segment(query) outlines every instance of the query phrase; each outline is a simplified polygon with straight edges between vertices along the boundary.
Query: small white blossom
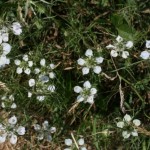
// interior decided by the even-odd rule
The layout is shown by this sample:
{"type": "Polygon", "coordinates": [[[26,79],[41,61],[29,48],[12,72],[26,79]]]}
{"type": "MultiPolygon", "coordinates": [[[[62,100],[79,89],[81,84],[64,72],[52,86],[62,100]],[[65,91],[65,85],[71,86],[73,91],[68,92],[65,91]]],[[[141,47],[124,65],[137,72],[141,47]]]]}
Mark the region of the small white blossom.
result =
{"type": "Polygon", "coordinates": [[[21,64],[21,61],[17,59],[14,61],[15,65],[17,65],[17,66],[21,64]]]}
{"type": "Polygon", "coordinates": [[[7,55],[11,50],[11,45],[7,43],[3,43],[1,44],[3,48],[3,55],[7,55]]]}
{"type": "Polygon", "coordinates": [[[41,126],[38,124],[34,124],[33,126],[36,131],[41,130],[41,126]]]}
{"type": "Polygon", "coordinates": [[[35,74],[37,74],[41,71],[40,70],[39,68],[35,68],[34,71],[35,74]]]}
{"type": "Polygon", "coordinates": [[[74,89],[75,94],[76,93],[80,93],[82,90],[83,89],[79,86],[75,86],[74,89]]]}
{"type": "Polygon", "coordinates": [[[138,136],[138,132],[134,129],[135,130],[131,132],[132,136],[135,136],[133,137],[138,136]]]}
{"type": "Polygon", "coordinates": [[[77,102],[81,102],[84,101],[84,97],[80,95],[78,95],[77,98],[77,102]]]}
{"type": "Polygon", "coordinates": [[[54,72],[50,72],[49,75],[49,76],[51,79],[55,78],[55,73],[54,72]]]}
{"type": "Polygon", "coordinates": [[[82,74],[84,75],[88,74],[90,69],[87,67],[83,67],[82,70],[82,74]]]}
{"type": "Polygon", "coordinates": [[[132,120],[131,116],[127,114],[126,114],[123,119],[124,121],[129,122],[132,120]]]}
{"type": "Polygon", "coordinates": [[[4,67],[5,65],[10,63],[10,59],[8,59],[5,55],[1,55],[0,58],[0,68],[4,67]]]}
{"type": "Polygon", "coordinates": [[[49,68],[53,70],[55,67],[55,65],[53,64],[48,65],[51,67],[49,68]]]}
{"type": "Polygon", "coordinates": [[[45,66],[46,60],[45,59],[41,59],[40,64],[41,66],[45,66]]]}
{"type": "Polygon", "coordinates": [[[12,29],[14,34],[16,35],[20,35],[22,32],[21,26],[19,22],[14,22],[12,25],[12,29]]]}
{"type": "Polygon", "coordinates": [[[11,106],[12,110],[13,109],[17,108],[17,106],[14,102],[11,106]]]}
{"type": "Polygon", "coordinates": [[[78,141],[78,143],[80,146],[84,145],[84,139],[82,138],[81,137],[78,141]]]}
{"type": "Polygon", "coordinates": [[[150,48],[150,40],[146,40],[146,48],[150,48]]]}
{"type": "Polygon", "coordinates": [[[35,85],[35,79],[30,79],[29,82],[29,86],[32,87],[35,85]]]}
{"type": "Polygon", "coordinates": [[[24,70],[20,67],[18,67],[16,71],[18,73],[16,74],[21,74],[23,71],[24,70]]]}
{"type": "Polygon", "coordinates": [[[108,49],[116,49],[116,47],[110,44],[107,46],[105,47],[108,49]]]}
{"type": "Polygon", "coordinates": [[[93,56],[93,51],[91,49],[87,49],[85,53],[86,56],[89,57],[93,56]]]}
{"type": "Polygon", "coordinates": [[[149,59],[150,55],[150,53],[146,50],[142,52],[141,51],[140,57],[146,60],[147,59],[149,59]]]}
{"type": "Polygon", "coordinates": [[[2,39],[4,42],[8,42],[9,38],[9,34],[7,33],[3,33],[2,35],[2,39]]]}
{"type": "Polygon", "coordinates": [[[30,92],[28,92],[28,97],[32,97],[32,93],[30,92]]]}
{"type": "Polygon", "coordinates": [[[97,93],[97,89],[95,88],[91,88],[90,90],[90,94],[93,95],[97,93]]]}
{"type": "Polygon", "coordinates": [[[102,70],[100,66],[95,66],[93,69],[94,73],[99,74],[102,70]]]}
{"type": "Polygon", "coordinates": [[[85,60],[81,58],[80,57],[77,61],[78,65],[83,66],[85,64],[85,60]]]}
{"type": "Polygon", "coordinates": [[[126,59],[129,55],[129,52],[127,51],[123,51],[122,54],[122,58],[126,59]]]}
{"type": "Polygon", "coordinates": [[[51,133],[55,133],[56,131],[56,127],[51,127],[50,130],[51,133]]]}
{"type": "Polygon", "coordinates": [[[6,136],[8,135],[4,134],[1,134],[0,137],[0,144],[5,142],[6,140],[6,136]]]}
{"type": "Polygon", "coordinates": [[[87,88],[87,89],[91,88],[91,83],[89,81],[85,81],[87,82],[84,82],[83,87],[87,88]]]}
{"type": "Polygon", "coordinates": [[[37,98],[40,102],[44,100],[45,98],[45,96],[37,96],[37,98]]]}
{"type": "Polygon", "coordinates": [[[72,145],[72,140],[70,139],[65,139],[65,145],[70,146],[72,145]]]}
{"type": "Polygon", "coordinates": [[[87,148],[85,147],[81,147],[80,150],[87,150],[87,148]]]}
{"type": "Polygon", "coordinates": [[[87,103],[92,104],[94,103],[94,95],[90,95],[90,97],[89,95],[86,101],[87,103]]]}
{"type": "Polygon", "coordinates": [[[17,123],[17,119],[16,116],[12,116],[12,117],[8,119],[8,123],[14,125],[17,123]]]}

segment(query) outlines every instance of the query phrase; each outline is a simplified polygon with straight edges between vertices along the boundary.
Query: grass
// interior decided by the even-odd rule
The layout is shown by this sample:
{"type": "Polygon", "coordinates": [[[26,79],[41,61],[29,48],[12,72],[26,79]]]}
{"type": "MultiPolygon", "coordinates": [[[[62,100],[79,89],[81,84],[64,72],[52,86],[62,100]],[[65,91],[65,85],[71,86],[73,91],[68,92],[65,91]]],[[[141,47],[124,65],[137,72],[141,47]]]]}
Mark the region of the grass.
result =
{"type": "Polygon", "coordinates": [[[0,90],[1,96],[5,94],[13,94],[17,105],[17,110],[5,110],[10,116],[14,114],[17,116],[20,124],[26,126],[26,133],[23,137],[19,137],[18,143],[14,146],[6,142],[2,147],[12,147],[12,149],[56,149],[60,150],[65,148],[64,140],[67,138],[75,138],[75,141],[82,136],[84,137],[87,149],[98,150],[111,150],[116,149],[121,150],[126,149],[141,150],[148,150],[150,146],[149,143],[149,136],[145,133],[150,131],[149,125],[150,121],[149,112],[150,99],[149,76],[150,73],[149,60],[143,60],[139,57],[141,52],[145,50],[145,41],[149,39],[150,32],[149,19],[149,8],[150,2],[147,0],[145,2],[138,0],[103,0],[99,1],[95,0],[89,1],[51,0],[42,0],[38,1],[34,0],[26,0],[20,1],[12,0],[10,1],[0,1],[0,8],[2,11],[0,15],[0,26],[9,26],[12,22],[17,21],[21,23],[23,31],[20,36],[15,36],[11,31],[9,35],[9,42],[12,46],[12,50],[9,54],[10,60],[10,64],[0,70],[0,90]],[[56,86],[56,92],[52,93],[47,92],[41,93],[48,96],[43,102],[39,102],[36,98],[37,94],[34,88],[28,86],[28,80],[32,78],[38,79],[38,76],[33,73],[29,75],[23,74],[17,75],[16,70],[15,59],[22,59],[22,55],[31,53],[30,58],[34,63],[34,67],[40,67],[40,60],[45,57],[47,65],[53,62],[56,66],[54,71],[57,77],[49,82],[56,86]],[[77,63],[78,58],[83,58],[85,51],[89,48],[93,50],[94,55],[104,57],[104,61],[101,65],[103,73],[97,75],[91,72],[87,75],[83,76],[80,67],[77,63]],[[141,127],[145,132],[139,133],[139,137],[131,137],[128,139],[122,139],[121,131],[116,125],[118,119],[122,117],[127,113],[134,117],[140,119],[142,123],[141,127]],[[129,51],[130,55],[128,59],[122,59],[121,57],[113,58],[110,55],[110,51],[105,47],[109,44],[113,44],[118,34],[126,40],[131,40],[135,43],[133,49],[129,51]],[[98,91],[93,105],[83,103],[75,104],[77,94],[73,91],[74,86],[81,85],[87,80],[94,84],[98,91]],[[58,130],[53,136],[53,140],[49,143],[44,140],[39,142],[36,138],[33,126],[34,121],[40,124],[45,120],[49,120],[51,126],[55,126],[58,130]],[[30,99],[27,96],[28,91],[33,91],[33,95],[30,99]],[[122,112],[120,103],[121,99],[126,112],[122,112]],[[124,98],[120,99],[120,93],[122,90],[124,98]]]}

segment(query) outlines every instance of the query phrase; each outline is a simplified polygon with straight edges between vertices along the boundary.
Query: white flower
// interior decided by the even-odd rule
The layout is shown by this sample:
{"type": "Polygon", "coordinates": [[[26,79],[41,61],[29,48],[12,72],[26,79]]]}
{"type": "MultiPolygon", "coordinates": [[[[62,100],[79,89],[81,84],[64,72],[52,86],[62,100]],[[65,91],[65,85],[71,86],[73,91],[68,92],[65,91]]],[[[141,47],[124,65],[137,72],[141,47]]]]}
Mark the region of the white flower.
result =
{"type": "Polygon", "coordinates": [[[41,71],[40,70],[39,68],[35,68],[34,71],[35,74],[37,74],[41,71]]]}
{"type": "Polygon", "coordinates": [[[87,82],[84,82],[83,87],[87,88],[87,89],[91,88],[91,83],[89,81],[85,81],[87,82]]]}
{"type": "Polygon", "coordinates": [[[28,97],[32,97],[32,93],[30,92],[28,92],[28,97]]]}
{"type": "Polygon", "coordinates": [[[87,148],[85,147],[81,147],[80,150],[87,150],[87,148]]]}
{"type": "Polygon", "coordinates": [[[97,64],[101,64],[103,62],[104,58],[102,57],[96,57],[95,60],[97,64]]]}
{"type": "Polygon", "coordinates": [[[150,53],[149,52],[145,50],[146,51],[141,52],[140,57],[146,60],[147,59],[150,57],[150,53]]]}
{"type": "Polygon", "coordinates": [[[16,71],[18,73],[16,74],[21,74],[23,71],[24,70],[20,67],[18,67],[16,71]]]}
{"type": "Polygon", "coordinates": [[[9,34],[7,33],[3,33],[2,35],[2,39],[4,42],[8,42],[9,38],[9,34]]]}
{"type": "Polygon", "coordinates": [[[16,22],[15,21],[12,25],[12,29],[14,34],[16,35],[20,35],[22,32],[22,31],[20,23],[16,22]]]}
{"type": "Polygon", "coordinates": [[[150,40],[146,40],[146,48],[150,48],[150,40]]]}
{"type": "Polygon", "coordinates": [[[70,139],[65,139],[65,145],[70,146],[72,145],[72,140],[70,139]]]}
{"type": "Polygon", "coordinates": [[[133,123],[135,126],[140,126],[141,125],[141,121],[137,119],[135,119],[134,118],[133,123]]]}
{"type": "Polygon", "coordinates": [[[17,108],[17,106],[14,102],[11,106],[12,110],[13,109],[17,108]]]}
{"type": "Polygon", "coordinates": [[[91,49],[87,49],[85,53],[86,56],[89,57],[93,56],[93,51],[91,49]]]}
{"type": "Polygon", "coordinates": [[[90,97],[89,95],[86,101],[87,103],[92,104],[94,103],[94,95],[90,95],[90,97]]]}
{"type": "Polygon", "coordinates": [[[122,54],[122,58],[126,59],[129,55],[129,52],[127,51],[123,51],[122,54]]]}
{"type": "Polygon", "coordinates": [[[6,43],[3,43],[1,44],[3,48],[3,55],[7,55],[11,50],[11,48],[10,44],[6,43]]]}
{"type": "Polygon", "coordinates": [[[129,49],[133,47],[133,42],[132,41],[128,41],[125,46],[126,46],[127,49],[129,49]]]}
{"type": "Polygon", "coordinates": [[[6,140],[6,136],[8,135],[4,134],[1,134],[0,137],[0,144],[5,142],[6,140]]]}
{"type": "Polygon", "coordinates": [[[39,101],[43,101],[45,98],[45,96],[37,96],[37,98],[39,101]]]}
{"type": "Polygon", "coordinates": [[[21,61],[17,59],[14,61],[15,65],[18,65],[16,66],[20,65],[21,61]]]}
{"type": "Polygon", "coordinates": [[[2,42],[2,37],[0,33],[0,45],[2,42]]]}
{"type": "Polygon", "coordinates": [[[100,66],[95,66],[93,69],[94,73],[99,74],[102,70],[100,66]]]}
{"type": "Polygon", "coordinates": [[[44,83],[47,83],[49,81],[49,77],[45,75],[39,75],[39,80],[44,83]]]}
{"type": "Polygon", "coordinates": [[[34,126],[33,124],[34,128],[36,131],[41,130],[41,126],[38,124],[34,124],[34,126]]]}
{"type": "Polygon", "coordinates": [[[81,137],[78,141],[78,143],[80,146],[84,145],[84,139],[82,138],[81,137]]]}
{"type": "Polygon", "coordinates": [[[16,131],[19,135],[24,135],[25,133],[25,127],[21,126],[20,125],[16,131]]]}
{"type": "Polygon", "coordinates": [[[135,130],[131,132],[132,136],[138,136],[138,132],[134,129],[135,130]]]}
{"type": "Polygon", "coordinates": [[[47,89],[47,90],[51,92],[55,92],[55,86],[53,85],[49,85],[47,89]]]}
{"type": "Polygon", "coordinates": [[[110,44],[107,46],[105,47],[108,49],[116,49],[116,47],[110,44]]]}
{"type": "Polygon", "coordinates": [[[121,122],[117,122],[117,127],[122,128],[123,128],[125,124],[124,123],[123,121],[119,121],[121,122]]]}
{"type": "Polygon", "coordinates": [[[77,61],[78,65],[83,66],[85,64],[85,60],[81,58],[80,57],[77,61]]]}
{"type": "Polygon", "coordinates": [[[88,74],[90,69],[87,67],[83,67],[82,70],[82,74],[84,75],[88,74]]]}
{"type": "Polygon", "coordinates": [[[77,98],[77,102],[81,102],[84,101],[84,97],[80,95],[78,95],[77,98]]]}
{"type": "Polygon", "coordinates": [[[16,144],[17,142],[17,136],[14,134],[12,134],[10,138],[10,143],[12,144],[16,144]]]}
{"type": "Polygon", "coordinates": [[[23,55],[23,58],[21,58],[25,61],[28,61],[28,55],[24,54],[26,55],[23,55]]]}
{"type": "Polygon", "coordinates": [[[8,119],[8,123],[14,125],[17,123],[17,119],[16,116],[12,116],[12,117],[8,119]]]}
{"type": "Polygon", "coordinates": [[[5,65],[10,63],[10,59],[8,59],[5,55],[1,55],[0,58],[0,68],[4,67],[5,65]]]}
{"type": "Polygon", "coordinates": [[[117,57],[118,55],[117,51],[115,50],[111,50],[110,56],[111,55],[113,57],[117,57]]]}
{"type": "Polygon", "coordinates": [[[29,68],[27,68],[23,71],[28,75],[29,75],[31,71],[29,68]]]}
{"type": "Polygon", "coordinates": [[[50,72],[49,75],[49,76],[51,79],[55,78],[55,73],[54,72],[50,72]]]}
{"type": "Polygon", "coordinates": [[[48,65],[50,66],[50,69],[54,69],[55,67],[55,65],[53,64],[48,65]]]}
{"type": "Polygon", "coordinates": [[[129,122],[132,120],[131,116],[127,114],[126,114],[123,119],[124,121],[129,122]]]}
{"type": "Polygon", "coordinates": [[[33,66],[33,61],[28,61],[28,66],[31,67],[33,66]]]}
{"type": "Polygon", "coordinates": [[[122,135],[124,138],[125,139],[126,139],[130,137],[130,133],[126,132],[128,131],[124,131],[123,130],[122,135]]]}
{"type": "Polygon", "coordinates": [[[30,79],[29,82],[29,86],[31,87],[35,85],[35,79],[30,79]]]}
{"type": "Polygon", "coordinates": [[[90,94],[93,95],[97,93],[97,89],[95,88],[91,88],[90,90],[90,94]]]}
{"type": "Polygon", "coordinates": [[[45,66],[46,60],[45,59],[41,59],[40,64],[41,66],[45,66]]]}
{"type": "Polygon", "coordinates": [[[75,86],[74,89],[75,94],[76,93],[80,93],[82,90],[83,89],[79,86],[75,86]]]}
{"type": "Polygon", "coordinates": [[[116,39],[117,42],[119,43],[123,41],[123,38],[122,37],[118,35],[116,39]]]}

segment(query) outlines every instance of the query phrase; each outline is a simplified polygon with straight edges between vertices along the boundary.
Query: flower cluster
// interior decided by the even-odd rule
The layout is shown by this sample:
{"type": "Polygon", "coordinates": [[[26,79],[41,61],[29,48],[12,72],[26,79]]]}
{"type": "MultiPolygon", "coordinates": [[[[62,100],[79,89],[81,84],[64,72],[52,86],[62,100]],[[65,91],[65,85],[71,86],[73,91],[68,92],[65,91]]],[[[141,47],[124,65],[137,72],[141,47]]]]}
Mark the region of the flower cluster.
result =
{"type": "MultiPolygon", "coordinates": [[[[9,43],[7,43],[9,40],[9,31],[8,33],[9,29],[6,27],[4,25],[0,31],[0,68],[2,68],[6,65],[10,63],[10,59],[8,57],[7,59],[7,54],[9,54],[11,50],[12,47],[11,46],[9,43]]],[[[12,28],[11,29],[15,35],[19,35],[23,32],[22,31],[20,23],[16,22],[15,21],[12,25],[12,28]]]]}
{"type": "Polygon", "coordinates": [[[18,59],[17,58],[14,62],[16,66],[17,65],[18,66],[16,70],[16,73],[19,74],[23,73],[23,72],[28,75],[31,73],[31,69],[30,69],[33,65],[33,61],[29,60],[29,56],[26,54],[24,55],[23,56],[22,61],[18,59]]]}
{"type": "Polygon", "coordinates": [[[91,49],[87,49],[85,53],[85,57],[86,55],[87,57],[83,59],[84,58],[79,58],[77,61],[78,65],[82,66],[83,67],[82,70],[82,74],[85,75],[89,73],[90,69],[93,69],[93,72],[97,74],[98,74],[102,71],[101,66],[98,65],[102,63],[104,58],[102,57],[94,57],[93,55],[93,51],[91,49]]]}
{"type": "MultiPolygon", "coordinates": [[[[65,150],[71,150],[76,147],[75,146],[73,143],[72,139],[65,139],[65,145],[69,147],[64,149],[65,150]]],[[[79,146],[79,150],[87,150],[87,148],[85,146],[84,138],[80,138],[77,142],[78,146],[79,146]]]]}
{"type": "Polygon", "coordinates": [[[37,139],[39,140],[43,140],[44,139],[49,142],[52,140],[52,135],[50,135],[56,132],[56,127],[50,127],[49,123],[47,120],[43,122],[41,127],[39,124],[34,124],[33,126],[35,130],[37,133],[37,139]]]}
{"type": "Polygon", "coordinates": [[[90,82],[88,81],[86,81],[85,83],[84,81],[83,88],[79,86],[75,86],[74,88],[74,92],[76,93],[80,93],[79,94],[77,97],[77,102],[81,102],[84,101],[86,103],[93,104],[94,103],[94,99],[96,92],[97,94],[97,89],[93,87],[92,86],[90,82]]]}
{"type": "Polygon", "coordinates": [[[126,128],[126,130],[122,131],[122,135],[124,139],[126,139],[130,137],[130,135],[134,136],[138,136],[138,133],[135,127],[137,127],[141,125],[141,121],[137,119],[135,119],[133,120],[130,115],[126,114],[123,119],[123,121],[117,122],[117,127],[122,128],[122,129],[126,128]]]}
{"type": "Polygon", "coordinates": [[[15,109],[17,106],[15,102],[14,104],[14,96],[12,95],[8,95],[10,96],[4,95],[6,96],[2,96],[1,99],[2,100],[1,105],[2,108],[8,108],[15,109]]]}
{"type": "Polygon", "coordinates": [[[16,116],[11,116],[13,117],[9,118],[7,123],[6,124],[2,123],[0,125],[0,143],[4,143],[6,140],[6,138],[9,138],[10,139],[10,143],[12,144],[16,144],[17,140],[17,135],[24,135],[25,133],[25,127],[21,126],[18,126],[17,124],[17,120],[16,116]]]}
{"type": "Polygon", "coordinates": [[[114,45],[110,44],[107,46],[106,47],[107,49],[111,49],[110,55],[113,57],[121,56],[121,57],[125,59],[128,58],[129,54],[129,52],[125,50],[127,49],[131,49],[133,46],[133,42],[131,41],[124,42],[122,37],[118,35],[116,39],[117,42],[114,43],[114,45]]]}
{"type": "Polygon", "coordinates": [[[142,51],[140,55],[141,58],[146,60],[149,59],[150,59],[150,40],[146,40],[146,50],[142,51]]]}
{"type": "MultiPolygon", "coordinates": [[[[51,92],[51,93],[55,92],[55,85],[50,82],[50,79],[54,79],[55,77],[55,72],[54,74],[53,70],[55,67],[55,65],[53,64],[48,65],[50,66],[46,66],[46,61],[45,59],[41,59],[40,63],[41,67],[39,70],[39,68],[35,68],[34,71],[35,74],[39,76],[38,77],[35,81],[35,79],[30,79],[29,82],[29,86],[31,87],[35,86],[36,88],[36,92],[41,94],[37,96],[37,98],[39,101],[43,101],[45,98],[44,94],[43,96],[42,93],[47,92],[51,92]]],[[[30,91],[28,94],[28,97],[31,97],[32,95],[32,94],[30,91]]]]}

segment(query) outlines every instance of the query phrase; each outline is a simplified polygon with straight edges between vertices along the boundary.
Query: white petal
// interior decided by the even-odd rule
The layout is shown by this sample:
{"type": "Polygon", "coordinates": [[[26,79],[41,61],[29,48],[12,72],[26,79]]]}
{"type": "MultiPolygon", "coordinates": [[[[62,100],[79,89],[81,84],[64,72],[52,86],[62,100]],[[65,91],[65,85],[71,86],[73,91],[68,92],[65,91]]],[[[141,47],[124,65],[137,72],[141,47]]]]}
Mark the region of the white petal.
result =
{"type": "Polygon", "coordinates": [[[134,118],[133,123],[135,126],[140,126],[141,125],[141,121],[137,119],[135,119],[134,118]]]}
{"type": "Polygon", "coordinates": [[[53,85],[49,85],[47,90],[51,92],[55,92],[55,86],[53,85]]]}
{"type": "Polygon", "coordinates": [[[105,47],[108,49],[116,49],[116,47],[110,44],[107,46],[105,47]]]}
{"type": "Polygon", "coordinates": [[[45,66],[46,60],[45,59],[41,59],[40,64],[41,66],[45,66]]]}
{"type": "Polygon", "coordinates": [[[17,123],[17,119],[15,115],[13,116],[12,117],[8,119],[8,123],[14,125],[17,123]]]}
{"type": "Polygon", "coordinates": [[[33,61],[28,61],[28,66],[31,67],[33,66],[33,61]]]}
{"type": "Polygon", "coordinates": [[[84,145],[84,139],[82,138],[81,137],[78,141],[78,143],[80,146],[84,145]]]}
{"type": "Polygon", "coordinates": [[[146,40],[146,48],[150,48],[150,40],[146,40]]]}
{"type": "Polygon", "coordinates": [[[99,74],[102,70],[100,66],[95,66],[93,69],[94,73],[99,74]]]}
{"type": "Polygon", "coordinates": [[[1,136],[0,134],[0,144],[5,142],[6,140],[6,134],[2,134],[1,136]]]}
{"type": "Polygon", "coordinates": [[[127,49],[129,49],[133,47],[133,42],[132,41],[128,41],[125,46],[126,46],[127,49]]]}
{"type": "Polygon", "coordinates": [[[24,61],[28,61],[28,55],[24,54],[26,55],[23,55],[23,59],[24,61]]]}
{"type": "Polygon", "coordinates": [[[53,79],[55,78],[55,73],[54,72],[50,72],[49,75],[50,78],[53,79]]]}
{"type": "Polygon", "coordinates": [[[45,98],[45,96],[37,96],[37,101],[38,99],[41,103],[45,98]]]}
{"type": "Polygon", "coordinates": [[[51,67],[49,68],[53,70],[55,67],[55,65],[51,63],[49,66],[51,67]]]}
{"type": "Polygon", "coordinates": [[[84,82],[83,87],[88,89],[91,88],[91,83],[89,81],[85,81],[87,82],[84,82]]]}
{"type": "Polygon", "coordinates": [[[132,136],[138,136],[138,132],[135,130],[131,132],[132,136]]]}
{"type": "Polygon", "coordinates": [[[131,116],[127,114],[126,114],[123,119],[124,121],[129,122],[132,120],[131,116]]]}
{"type": "Polygon", "coordinates": [[[93,56],[93,51],[91,49],[87,49],[85,53],[85,56],[89,57],[93,56]]]}
{"type": "Polygon", "coordinates": [[[123,130],[122,135],[124,138],[125,139],[126,139],[130,137],[130,133],[126,132],[128,131],[124,131],[123,130]]]}
{"type": "Polygon", "coordinates": [[[87,67],[83,67],[82,70],[82,74],[84,75],[88,74],[90,69],[87,67]]]}
{"type": "Polygon", "coordinates": [[[17,59],[13,62],[18,66],[19,64],[20,66],[21,61],[17,59]]]}
{"type": "Polygon", "coordinates": [[[77,98],[77,102],[81,102],[84,101],[84,97],[80,95],[78,95],[77,98]]]}
{"type": "Polygon", "coordinates": [[[90,94],[93,95],[97,93],[97,89],[95,88],[91,88],[90,90],[90,94]]]}
{"type": "Polygon", "coordinates": [[[122,37],[118,35],[116,39],[117,42],[119,43],[123,41],[123,38],[122,37]]]}
{"type": "Polygon", "coordinates": [[[28,76],[30,74],[31,70],[28,68],[27,67],[24,71],[24,74],[25,72],[28,76]]]}
{"type": "Polygon", "coordinates": [[[93,104],[94,102],[94,97],[95,96],[91,95],[87,98],[86,102],[90,104],[93,104]]]}
{"type": "Polygon", "coordinates": [[[80,57],[77,61],[78,65],[83,66],[85,64],[85,60],[81,58],[80,57]]]}
{"type": "Polygon", "coordinates": [[[104,58],[102,57],[96,57],[95,60],[97,64],[101,64],[103,62],[104,58]]]}
{"type": "Polygon", "coordinates": [[[6,55],[11,51],[11,45],[7,43],[3,43],[1,44],[3,48],[3,54],[6,55]]]}
{"type": "Polygon", "coordinates": [[[16,144],[17,142],[17,136],[14,134],[12,134],[10,138],[10,143],[12,144],[16,144]]]}
{"type": "Polygon", "coordinates": [[[123,51],[122,54],[122,58],[126,59],[129,55],[129,52],[127,51],[123,51]]]}
{"type": "Polygon", "coordinates": [[[24,135],[25,133],[25,127],[21,126],[20,125],[16,131],[19,135],[24,135]]]}
{"type": "Polygon", "coordinates": [[[23,71],[24,70],[20,67],[18,67],[16,71],[18,73],[16,74],[21,74],[23,71]]]}
{"type": "Polygon", "coordinates": [[[113,57],[117,57],[118,55],[117,51],[115,50],[111,50],[110,56],[111,55],[113,57]]]}
{"type": "Polygon", "coordinates": [[[145,50],[146,51],[141,52],[140,57],[146,60],[147,59],[149,59],[150,55],[150,53],[149,52],[145,50]]]}
{"type": "Polygon", "coordinates": [[[35,79],[30,79],[29,82],[29,86],[31,87],[35,85],[35,79]]]}
{"type": "Polygon", "coordinates": [[[79,86],[75,86],[74,89],[75,94],[76,93],[80,93],[82,90],[83,89],[79,86]]]}
{"type": "Polygon", "coordinates": [[[117,127],[122,128],[124,127],[124,122],[122,121],[118,122],[117,123],[117,127]]]}
{"type": "Polygon", "coordinates": [[[65,145],[70,146],[72,145],[72,140],[70,139],[65,139],[65,145]]]}

